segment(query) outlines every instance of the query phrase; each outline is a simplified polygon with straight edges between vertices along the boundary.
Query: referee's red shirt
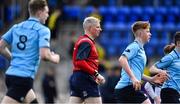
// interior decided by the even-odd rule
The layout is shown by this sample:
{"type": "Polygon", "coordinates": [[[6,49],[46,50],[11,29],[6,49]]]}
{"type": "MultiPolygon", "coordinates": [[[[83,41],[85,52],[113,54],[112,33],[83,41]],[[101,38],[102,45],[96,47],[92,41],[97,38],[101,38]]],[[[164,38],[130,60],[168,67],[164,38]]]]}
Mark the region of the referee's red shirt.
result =
{"type": "Polygon", "coordinates": [[[99,61],[98,59],[98,55],[94,40],[92,40],[89,36],[85,34],[85,35],[79,37],[76,43],[75,44],[73,54],[73,63],[74,67],[73,71],[83,71],[90,74],[90,75],[94,75],[95,74],[95,70],[98,70],[99,61]]]}

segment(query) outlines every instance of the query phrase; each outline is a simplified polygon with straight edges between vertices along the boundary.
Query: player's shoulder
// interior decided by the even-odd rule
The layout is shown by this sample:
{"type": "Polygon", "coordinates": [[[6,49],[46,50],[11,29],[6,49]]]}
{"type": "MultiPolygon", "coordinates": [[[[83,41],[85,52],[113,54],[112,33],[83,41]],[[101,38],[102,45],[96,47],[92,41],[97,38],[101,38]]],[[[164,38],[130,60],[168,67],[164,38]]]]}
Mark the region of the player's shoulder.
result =
{"type": "Polygon", "coordinates": [[[19,23],[14,25],[14,27],[21,27],[29,29],[32,29],[37,31],[41,30],[45,30],[50,31],[49,28],[39,22],[35,21],[30,21],[27,20],[23,21],[19,23]]]}
{"type": "Polygon", "coordinates": [[[82,35],[84,36],[80,36],[78,40],[80,42],[85,42],[92,43],[92,40],[86,36],[82,35]]]}
{"type": "Polygon", "coordinates": [[[46,35],[50,34],[50,29],[42,24],[39,23],[39,25],[35,25],[34,27],[39,34],[44,34],[42,35],[46,34],[46,35]]]}
{"type": "Polygon", "coordinates": [[[38,31],[42,30],[46,30],[49,31],[49,28],[46,26],[40,23],[38,23],[34,25],[34,29],[36,29],[38,31]]]}
{"type": "Polygon", "coordinates": [[[135,42],[130,43],[128,46],[128,48],[137,49],[141,48],[140,47],[137,42],[133,41],[135,42]]]}
{"type": "Polygon", "coordinates": [[[173,51],[172,52],[168,54],[161,58],[163,59],[159,60],[162,62],[171,61],[176,57],[173,51]]]}
{"type": "Polygon", "coordinates": [[[93,40],[92,40],[89,38],[85,36],[82,36],[82,38],[80,40],[81,43],[87,43],[91,45],[93,45],[93,40]]]}
{"type": "Polygon", "coordinates": [[[93,43],[91,39],[83,35],[84,36],[79,36],[78,40],[76,42],[77,45],[83,45],[81,44],[91,45],[89,46],[93,45],[93,43]]]}
{"type": "Polygon", "coordinates": [[[132,41],[134,42],[130,43],[133,47],[134,46],[138,47],[139,45],[137,41],[132,41]]]}
{"type": "Polygon", "coordinates": [[[15,24],[10,28],[17,28],[19,25],[20,24],[15,24]]]}
{"type": "Polygon", "coordinates": [[[167,55],[173,59],[179,58],[178,52],[175,50],[172,51],[167,55]]]}

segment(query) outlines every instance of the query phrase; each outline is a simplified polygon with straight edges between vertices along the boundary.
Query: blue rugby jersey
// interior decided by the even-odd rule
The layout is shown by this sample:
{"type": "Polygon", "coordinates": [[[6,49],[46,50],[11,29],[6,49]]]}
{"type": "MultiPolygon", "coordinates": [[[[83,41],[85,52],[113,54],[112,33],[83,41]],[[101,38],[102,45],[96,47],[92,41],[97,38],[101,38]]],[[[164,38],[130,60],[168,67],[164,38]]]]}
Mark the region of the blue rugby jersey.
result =
{"type": "MultiPolygon", "coordinates": [[[[127,57],[128,63],[130,67],[136,78],[140,81],[141,81],[143,73],[147,60],[145,52],[142,44],[135,40],[134,42],[128,45],[128,46],[122,54],[123,55],[127,57]]],[[[117,84],[115,88],[116,89],[120,89],[125,87],[129,85],[132,85],[132,82],[129,76],[125,71],[126,70],[122,69],[120,81],[117,84]]]]}
{"type": "Polygon", "coordinates": [[[158,69],[167,70],[167,74],[168,73],[170,78],[166,81],[165,82],[162,87],[163,88],[172,88],[176,90],[180,93],[180,51],[179,53],[176,49],[174,50],[168,54],[164,56],[161,60],[155,63],[155,65],[158,69]]]}
{"type": "Polygon", "coordinates": [[[10,66],[6,72],[7,75],[11,75],[23,77],[29,77],[34,78],[38,68],[40,62],[39,49],[42,47],[50,47],[49,40],[50,42],[50,31],[46,26],[42,25],[38,19],[33,17],[30,17],[29,19],[18,24],[16,24],[7,32],[2,36],[2,39],[6,41],[9,45],[11,45],[12,60],[11,61],[10,66]]]}

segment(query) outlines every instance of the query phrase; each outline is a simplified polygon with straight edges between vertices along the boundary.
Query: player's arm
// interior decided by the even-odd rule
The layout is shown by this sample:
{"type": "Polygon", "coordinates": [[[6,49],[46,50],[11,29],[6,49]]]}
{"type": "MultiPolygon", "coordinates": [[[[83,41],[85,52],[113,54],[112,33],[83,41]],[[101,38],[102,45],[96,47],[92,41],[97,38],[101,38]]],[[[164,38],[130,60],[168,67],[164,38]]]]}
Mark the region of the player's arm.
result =
{"type": "Polygon", "coordinates": [[[167,70],[163,70],[156,67],[156,65],[152,65],[149,70],[150,70],[150,73],[155,74],[157,74],[161,76],[168,76],[168,75],[166,71],[167,70]]]}
{"type": "Polygon", "coordinates": [[[149,70],[150,70],[151,73],[155,73],[156,75],[152,77],[151,83],[152,81],[152,83],[161,84],[169,78],[169,77],[166,70],[162,70],[158,68],[154,65],[152,66],[151,66],[149,70]]]}
{"type": "Polygon", "coordinates": [[[76,64],[79,68],[85,72],[86,72],[93,76],[94,77],[97,84],[104,84],[105,82],[105,80],[103,76],[99,74],[97,70],[92,68],[87,62],[87,60],[89,56],[91,49],[91,47],[89,43],[87,42],[83,42],[83,44],[82,42],[78,48],[78,50],[76,58],[76,64]]]}
{"type": "MultiPolygon", "coordinates": [[[[164,76],[165,76],[167,75],[162,73],[167,73],[163,71],[164,70],[159,69],[153,65],[149,70],[151,71],[149,72],[156,74],[155,76],[151,77],[144,74],[143,75],[142,79],[145,81],[153,83],[156,83],[158,79],[159,80],[160,80],[159,77],[160,79],[159,75],[161,74],[164,76]]],[[[157,82],[160,84],[161,84],[161,82],[157,82]]]]}
{"type": "Polygon", "coordinates": [[[172,63],[173,59],[173,57],[169,54],[167,55],[166,55],[162,58],[161,59],[161,60],[157,62],[152,66],[151,66],[149,70],[150,70],[151,73],[156,73],[154,74],[161,73],[166,73],[166,70],[171,63],[172,63]]]}
{"type": "Polygon", "coordinates": [[[60,59],[60,56],[57,54],[53,52],[51,52],[49,48],[40,48],[40,55],[42,60],[48,61],[52,62],[56,64],[59,63],[60,59]]]}
{"type": "Polygon", "coordinates": [[[143,73],[142,79],[147,82],[152,82],[152,77],[148,76],[144,74],[143,73]]]}
{"type": "Polygon", "coordinates": [[[133,85],[133,86],[135,89],[136,90],[140,90],[141,88],[141,82],[138,80],[137,79],[134,74],[131,70],[129,65],[128,62],[127,57],[124,55],[122,55],[119,59],[120,66],[124,69],[129,76],[132,81],[133,85]]]}
{"type": "Polygon", "coordinates": [[[39,33],[39,40],[40,54],[41,59],[43,60],[52,62],[56,64],[59,63],[60,57],[59,55],[53,52],[51,52],[50,47],[50,30],[47,28],[43,28],[38,31],[39,33]]]}
{"type": "Polygon", "coordinates": [[[7,42],[2,39],[0,41],[0,54],[1,54],[9,60],[11,59],[11,54],[8,48],[6,47],[8,46],[7,42]]]}
{"type": "Polygon", "coordinates": [[[151,73],[156,74],[161,72],[162,70],[157,68],[155,65],[152,65],[149,70],[151,73]]]}
{"type": "Polygon", "coordinates": [[[119,58],[119,60],[120,66],[124,69],[129,76],[131,80],[137,79],[135,77],[135,76],[131,70],[127,60],[127,57],[123,55],[119,58]]]}
{"type": "Polygon", "coordinates": [[[94,69],[86,62],[89,56],[91,49],[91,47],[89,43],[88,42],[84,42],[80,44],[78,48],[76,59],[76,64],[79,68],[85,72],[89,73],[90,75],[94,75],[95,73],[95,69],[94,69]]]}
{"type": "Polygon", "coordinates": [[[132,71],[131,70],[127,60],[127,57],[123,55],[119,58],[119,60],[120,66],[124,69],[131,79],[134,79],[135,77],[132,71]]]}
{"type": "Polygon", "coordinates": [[[156,84],[161,85],[165,82],[163,81],[165,81],[169,78],[168,77],[167,73],[163,74],[165,73],[160,73],[158,74],[154,75],[156,76],[150,77],[145,75],[144,74],[142,79],[145,81],[156,84]]]}
{"type": "Polygon", "coordinates": [[[154,90],[152,85],[148,82],[144,85],[144,87],[149,96],[153,99],[156,97],[157,97],[157,96],[154,90]]]}

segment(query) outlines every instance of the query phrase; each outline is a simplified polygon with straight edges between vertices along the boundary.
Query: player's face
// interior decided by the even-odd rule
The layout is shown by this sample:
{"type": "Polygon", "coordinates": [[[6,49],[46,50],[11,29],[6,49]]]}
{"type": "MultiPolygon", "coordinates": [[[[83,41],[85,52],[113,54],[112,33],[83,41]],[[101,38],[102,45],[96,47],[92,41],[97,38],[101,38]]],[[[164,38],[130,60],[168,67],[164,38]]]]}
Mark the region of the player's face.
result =
{"type": "Polygon", "coordinates": [[[151,36],[150,29],[142,29],[142,39],[144,42],[145,43],[150,41],[151,36]]]}
{"type": "Polygon", "coordinates": [[[49,14],[49,8],[46,6],[43,11],[42,9],[40,12],[40,18],[39,16],[41,23],[45,24],[46,21],[49,16],[48,12],[49,14]]]}
{"type": "Polygon", "coordinates": [[[176,46],[180,48],[180,41],[177,41],[177,45],[176,46]]]}
{"type": "Polygon", "coordinates": [[[101,23],[98,23],[91,27],[91,31],[90,29],[92,35],[93,35],[94,38],[98,37],[100,33],[102,30],[100,24],[101,23]]]}

